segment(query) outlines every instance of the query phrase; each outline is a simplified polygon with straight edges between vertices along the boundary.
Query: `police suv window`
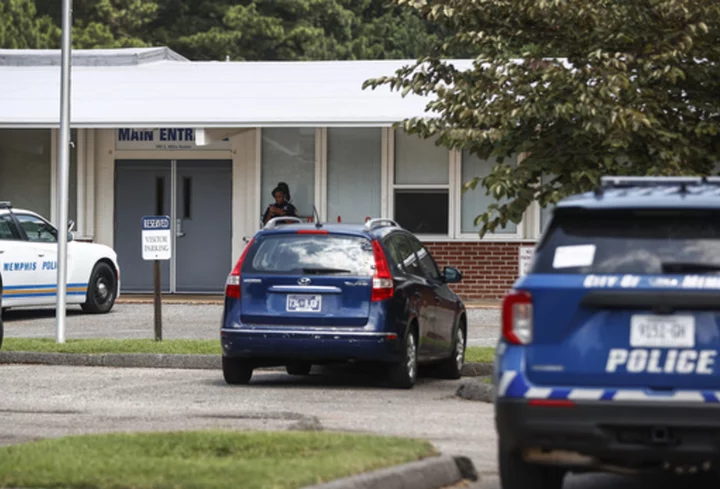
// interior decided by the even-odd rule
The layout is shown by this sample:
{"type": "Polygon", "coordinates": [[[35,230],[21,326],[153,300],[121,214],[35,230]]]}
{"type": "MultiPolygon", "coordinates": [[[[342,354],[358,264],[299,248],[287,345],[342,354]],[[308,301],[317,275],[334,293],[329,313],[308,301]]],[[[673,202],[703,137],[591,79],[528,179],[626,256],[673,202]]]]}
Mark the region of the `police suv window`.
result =
{"type": "Polygon", "coordinates": [[[10,215],[6,214],[0,216],[0,240],[16,240],[20,239],[20,238],[16,230],[14,222],[10,215]]]}
{"type": "Polygon", "coordinates": [[[622,273],[645,274],[694,273],[719,273],[713,268],[720,268],[720,212],[701,210],[637,210],[633,209],[607,210],[577,210],[563,209],[557,211],[542,241],[536,251],[532,273],[545,274],[615,274],[622,273]]]}
{"type": "Polygon", "coordinates": [[[54,243],[57,239],[55,229],[45,221],[34,216],[19,214],[14,214],[27,236],[29,241],[34,242],[47,242],[54,243]]]}

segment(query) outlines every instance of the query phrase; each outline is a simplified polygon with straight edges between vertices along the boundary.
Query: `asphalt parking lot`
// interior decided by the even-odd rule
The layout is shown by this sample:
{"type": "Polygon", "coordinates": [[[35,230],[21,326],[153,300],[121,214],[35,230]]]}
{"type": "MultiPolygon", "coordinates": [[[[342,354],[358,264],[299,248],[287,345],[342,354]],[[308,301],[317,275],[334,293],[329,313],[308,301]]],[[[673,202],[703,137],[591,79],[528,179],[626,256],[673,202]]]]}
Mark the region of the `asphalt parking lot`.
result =
{"type": "MultiPolygon", "coordinates": [[[[66,338],[154,338],[152,304],[119,304],[109,314],[100,316],[83,314],[79,307],[68,309],[66,324],[66,338]]],[[[163,338],[168,339],[184,338],[197,339],[218,339],[222,312],[222,306],[215,304],[183,304],[169,303],[163,305],[163,338]]],[[[33,310],[25,309],[10,309],[4,315],[6,337],[55,337],[55,313],[54,308],[33,310]]],[[[499,330],[499,311],[495,309],[468,309],[469,329],[468,341],[470,346],[496,346],[499,330]]]]}

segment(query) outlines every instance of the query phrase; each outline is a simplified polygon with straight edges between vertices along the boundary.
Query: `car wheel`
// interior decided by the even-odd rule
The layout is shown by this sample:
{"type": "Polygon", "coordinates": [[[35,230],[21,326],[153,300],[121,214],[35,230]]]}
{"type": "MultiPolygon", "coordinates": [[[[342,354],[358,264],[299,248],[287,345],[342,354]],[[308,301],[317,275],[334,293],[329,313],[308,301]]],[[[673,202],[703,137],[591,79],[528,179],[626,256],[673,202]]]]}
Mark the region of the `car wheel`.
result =
{"type": "Polygon", "coordinates": [[[301,376],[305,376],[310,374],[312,368],[312,364],[308,363],[291,363],[286,366],[286,370],[289,375],[301,376]]]}
{"type": "Polygon", "coordinates": [[[241,385],[248,384],[253,374],[253,366],[248,360],[222,356],[222,367],[224,379],[228,385],[241,385]]]}
{"type": "Polygon", "coordinates": [[[413,387],[416,381],[418,369],[417,352],[417,343],[414,331],[410,331],[405,337],[403,348],[404,355],[402,361],[394,366],[391,375],[391,382],[394,387],[404,389],[409,389],[413,387]]]}
{"type": "MultiPolygon", "coordinates": [[[[2,347],[3,340],[4,334],[4,329],[2,317],[2,313],[0,311],[0,350],[2,347]]],[[[0,306],[1,304],[1,300],[2,300],[0,296],[0,306]]],[[[0,310],[1,311],[2,311],[1,307],[0,310]]]]}
{"type": "Polygon", "coordinates": [[[439,366],[439,371],[442,377],[450,379],[460,379],[465,358],[465,348],[466,344],[465,335],[465,331],[461,324],[457,329],[455,334],[453,347],[451,355],[439,366]]]}
{"type": "Polygon", "coordinates": [[[538,465],[529,463],[524,460],[519,452],[508,450],[503,447],[501,442],[498,443],[498,457],[501,489],[562,489],[565,471],[559,467],[538,465]]]}
{"type": "Polygon", "coordinates": [[[117,293],[117,280],[114,270],[106,263],[100,262],[95,265],[88,285],[86,302],[80,307],[87,313],[97,314],[109,312],[114,305],[117,293]]]}

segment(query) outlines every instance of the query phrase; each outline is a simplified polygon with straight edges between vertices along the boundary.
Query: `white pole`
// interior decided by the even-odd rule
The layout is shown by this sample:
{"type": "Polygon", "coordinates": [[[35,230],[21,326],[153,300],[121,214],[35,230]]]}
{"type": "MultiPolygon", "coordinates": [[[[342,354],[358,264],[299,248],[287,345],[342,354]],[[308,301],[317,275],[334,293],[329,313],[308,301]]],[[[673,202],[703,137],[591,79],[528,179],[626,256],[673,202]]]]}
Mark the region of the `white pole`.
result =
{"type": "Polygon", "coordinates": [[[58,224],[57,288],[56,319],[56,343],[65,343],[66,296],[67,282],[67,259],[68,205],[70,113],[71,23],[71,6],[72,0],[62,0],[61,81],[60,114],[60,145],[58,171],[58,207],[59,211],[58,224]]]}

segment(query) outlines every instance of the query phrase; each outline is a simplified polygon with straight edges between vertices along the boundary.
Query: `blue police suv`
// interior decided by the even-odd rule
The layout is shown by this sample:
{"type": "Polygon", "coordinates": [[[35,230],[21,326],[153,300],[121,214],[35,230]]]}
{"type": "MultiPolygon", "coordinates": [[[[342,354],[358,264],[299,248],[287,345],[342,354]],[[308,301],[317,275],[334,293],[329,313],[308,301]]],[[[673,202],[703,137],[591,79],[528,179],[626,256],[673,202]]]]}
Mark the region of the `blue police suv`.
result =
{"type": "Polygon", "coordinates": [[[463,303],[447,286],[463,278],[457,269],[449,267],[440,272],[430,253],[415,236],[388,219],[373,219],[362,225],[305,223],[296,218],[278,217],[271,220],[249,242],[227,281],[221,334],[223,375],[228,384],[247,384],[256,367],[285,366],[290,375],[307,375],[313,365],[340,362],[368,362],[383,364],[392,384],[399,388],[411,388],[416,380],[420,363],[435,363],[446,377],[458,379],[463,365],[467,330],[466,312],[463,303]]]}
{"type": "Polygon", "coordinates": [[[519,279],[504,300],[502,315],[502,336],[497,349],[495,376],[495,418],[499,449],[499,469],[503,489],[560,489],[567,471],[595,471],[644,474],[653,471],[716,477],[720,451],[720,369],[717,356],[720,343],[720,178],[620,177],[605,179],[595,192],[569,197],[558,204],[536,248],[529,273],[519,279]]]}

